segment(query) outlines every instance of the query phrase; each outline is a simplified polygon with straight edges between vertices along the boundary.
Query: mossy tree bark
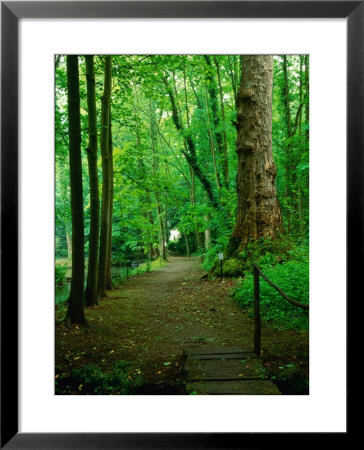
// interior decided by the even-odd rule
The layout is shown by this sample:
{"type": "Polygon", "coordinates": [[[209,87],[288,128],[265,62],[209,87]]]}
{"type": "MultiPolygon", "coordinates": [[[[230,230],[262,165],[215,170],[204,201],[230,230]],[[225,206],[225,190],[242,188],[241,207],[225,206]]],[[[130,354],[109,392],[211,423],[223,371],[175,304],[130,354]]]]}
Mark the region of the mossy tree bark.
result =
{"type": "Polygon", "coordinates": [[[89,246],[87,284],[85,294],[87,306],[93,306],[98,304],[97,290],[98,276],[99,227],[99,216],[100,212],[99,195],[99,188],[97,164],[97,152],[98,148],[97,141],[97,116],[96,107],[95,84],[94,61],[94,56],[89,55],[85,56],[87,88],[88,122],[89,141],[87,150],[90,191],[90,223],[89,246]]]}
{"type": "Polygon", "coordinates": [[[81,152],[81,126],[78,56],[67,56],[68,119],[69,123],[69,152],[70,174],[71,207],[72,229],[72,278],[68,309],[65,321],[69,324],[75,323],[80,324],[87,324],[84,312],[84,222],[83,199],[82,169],[81,152]]]}
{"type": "Polygon", "coordinates": [[[101,114],[101,131],[100,142],[102,161],[102,175],[103,179],[102,194],[101,221],[100,243],[99,262],[98,293],[98,298],[106,297],[106,285],[107,269],[109,249],[110,221],[110,199],[111,195],[110,164],[111,164],[109,142],[109,131],[111,90],[112,68],[112,56],[105,56],[104,61],[104,92],[102,97],[101,114]]]}
{"type": "Polygon", "coordinates": [[[273,74],[273,56],[243,56],[242,67],[242,79],[237,98],[237,146],[238,166],[236,187],[238,200],[236,225],[227,248],[227,255],[232,257],[245,248],[247,244],[260,238],[275,238],[282,229],[282,218],[275,185],[276,169],[272,153],[272,96],[273,74]]]}

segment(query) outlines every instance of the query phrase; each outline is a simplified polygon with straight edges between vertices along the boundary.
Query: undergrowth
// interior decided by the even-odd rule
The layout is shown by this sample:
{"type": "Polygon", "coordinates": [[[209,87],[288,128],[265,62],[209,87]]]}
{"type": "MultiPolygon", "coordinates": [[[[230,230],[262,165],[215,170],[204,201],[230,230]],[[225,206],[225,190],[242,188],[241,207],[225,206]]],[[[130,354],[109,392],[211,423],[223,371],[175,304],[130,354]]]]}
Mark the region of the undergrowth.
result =
{"type": "MultiPolygon", "coordinates": [[[[279,287],[291,298],[303,303],[309,303],[309,279],[308,248],[293,248],[285,257],[293,259],[277,264],[273,256],[267,253],[260,258],[259,264],[262,269],[264,274],[275,284],[279,287]]],[[[260,276],[260,300],[261,317],[264,322],[271,322],[273,326],[285,329],[308,329],[308,311],[302,309],[290,304],[273,288],[260,276]]],[[[253,283],[253,277],[250,272],[234,287],[231,294],[233,299],[244,309],[252,313],[253,309],[254,288],[253,283]]]]}
{"type": "Polygon", "coordinates": [[[114,366],[112,370],[108,372],[103,372],[99,367],[92,365],[86,365],[78,369],[73,369],[71,375],[62,377],[56,376],[55,389],[55,394],[62,394],[64,390],[78,394],[107,395],[117,395],[134,394],[137,387],[141,386],[143,379],[139,376],[132,376],[130,373],[130,363],[126,361],[118,361],[114,366]]]}
{"type": "Polygon", "coordinates": [[[56,263],[55,266],[55,284],[58,286],[62,286],[64,282],[66,279],[66,274],[68,269],[68,265],[66,264],[60,264],[56,263]]]}

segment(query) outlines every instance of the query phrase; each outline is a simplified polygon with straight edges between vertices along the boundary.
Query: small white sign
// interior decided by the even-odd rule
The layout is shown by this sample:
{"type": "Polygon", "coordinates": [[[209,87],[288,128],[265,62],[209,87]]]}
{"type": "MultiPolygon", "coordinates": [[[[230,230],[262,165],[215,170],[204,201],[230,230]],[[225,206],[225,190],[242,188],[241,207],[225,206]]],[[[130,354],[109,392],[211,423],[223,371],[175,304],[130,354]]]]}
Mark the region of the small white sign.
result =
{"type": "Polygon", "coordinates": [[[219,260],[223,260],[223,253],[218,253],[218,256],[219,260]]]}

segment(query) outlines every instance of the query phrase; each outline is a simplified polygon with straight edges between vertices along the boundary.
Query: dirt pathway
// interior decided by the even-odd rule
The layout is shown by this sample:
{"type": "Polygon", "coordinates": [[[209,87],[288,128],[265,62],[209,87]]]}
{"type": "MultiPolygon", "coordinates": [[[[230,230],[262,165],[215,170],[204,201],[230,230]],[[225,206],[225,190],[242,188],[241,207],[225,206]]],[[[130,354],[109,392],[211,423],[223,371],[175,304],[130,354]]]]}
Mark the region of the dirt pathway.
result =
{"type": "MultiPolygon", "coordinates": [[[[75,327],[68,329],[63,325],[56,326],[56,373],[64,375],[72,369],[88,364],[95,365],[106,371],[111,369],[114,363],[123,360],[132,363],[131,376],[139,375],[143,377],[146,386],[153,386],[154,391],[159,385],[164,393],[173,393],[182,380],[183,348],[197,346],[238,346],[251,349],[253,345],[253,320],[247,313],[243,313],[229,297],[229,292],[234,283],[234,280],[201,280],[202,273],[198,258],[170,257],[168,263],[159,269],[133,278],[118,289],[109,292],[109,297],[101,301],[99,306],[86,309],[86,315],[92,329],[75,327]]],[[[297,342],[297,332],[278,333],[267,328],[263,333],[263,348],[266,341],[274,345],[286,344],[287,337],[297,342]]]]}

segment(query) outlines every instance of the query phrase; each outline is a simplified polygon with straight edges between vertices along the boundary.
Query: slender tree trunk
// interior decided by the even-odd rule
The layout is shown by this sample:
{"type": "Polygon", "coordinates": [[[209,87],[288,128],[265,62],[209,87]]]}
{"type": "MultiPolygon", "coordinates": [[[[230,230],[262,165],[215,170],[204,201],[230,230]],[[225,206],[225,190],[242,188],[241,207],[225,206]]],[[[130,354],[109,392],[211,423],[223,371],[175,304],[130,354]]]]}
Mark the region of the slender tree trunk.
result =
{"type": "Polygon", "coordinates": [[[98,294],[99,298],[106,297],[106,284],[107,268],[109,248],[110,214],[110,199],[111,193],[110,168],[109,129],[111,90],[112,68],[112,56],[105,56],[104,63],[104,91],[102,99],[101,114],[101,133],[100,142],[102,161],[102,173],[103,177],[102,194],[101,223],[99,265],[98,294]]]}
{"type": "Polygon", "coordinates": [[[165,214],[164,215],[164,226],[165,236],[166,250],[166,254],[167,252],[167,245],[169,238],[168,221],[168,207],[167,202],[165,202],[164,207],[165,214]]]}
{"type": "Polygon", "coordinates": [[[97,163],[97,119],[96,106],[95,85],[94,62],[94,57],[89,55],[85,56],[86,68],[87,92],[88,118],[88,126],[89,140],[87,152],[90,190],[90,227],[89,242],[88,271],[87,284],[85,293],[86,305],[91,306],[98,304],[97,290],[98,274],[99,227],[99,216],[100,212],[99,197],[99,189],[97,163]]]}
{"type": "Polygon", "coordinates": [[[287,133],[287,142],[285,160],[285,193],[287,209],[286,213],[287,217],[287,222],[288,232],[291,233],[292,224],[291,213],[292,208],[293,210],[292,199],[292,149],[290,139],[292,135],[291,116],[290,105],[289,92],[288,77],[287,60],[287,56],[283,54],[283,64],[282,66],[284,78],[283,91],[283,98],[285,118],[287,133]]]}
{"type": "Polygon", "coordinates": [[[185,232],[183,234],[185,239],[186,249],[187,258],[188,257],[190,257],[190,251],[187,235],[185,232]]]}
{"type": "MultiPolygon", "coordinates": [[[[212,120],[214,127],[214,132],[217,150],[219,157],[219,166],[222,173],[222,184],[228,189],[228,171],[227,148],[226,132],[220,129],[221,127],[218,106],[218,92],[213,71],[213,68],[210,56],[205,55],[205,59],[208,67],[207,78],[207,83],[209,95],[212,114],[212,120]]],[[[222,108],[222,118],[224,123],[224,111],[221,82],[218,61],[214,56],[214,60],[217,70],[220,98],[220,104],[222,108]]]]}
{"type": "Polygon", "coordinates": [[[163,78],[163,82],[166,88],[166,91],[170,99],[172,110],[172,117],[176,128],[178,132],[184,133],[184,137],[186,145],[186,147],[183,153],[187,161],[192,168],[195,174],[200,181],[207,194],[210,201],[213,207],[217,209],[219,208],[219,203],[214,192],[211,184],[208,178],[202,170],[198,163],[196,149],[194,142],[190,134],[186,134],[182,124],[181,117],[176,100],[175,95],[170,87],[166,78],[163,78]]]}
{"type": "MultiPolygon", "coordinates": [[[[234,95],[235,107],[236,105],[237,87],[236,76],[235,69],[234,71],[234,66],[231,61],[231,56],[227,56],[228,60],[228,62],[229,70],[228,70],[230,77],[232,85],[232,90],[234,95]]],[[[234,59],[234,56],[233,57],[234,59]]]]}
{"type": "Polygon", "coordinates": [[[213,164],[214,170],[217,189],[220,190],[221,186],[220,179],[217,162],[216,158],[216,154],[214,141],[213,134],[213,127],[211,123],[207,93],[205,97],[206,101],[207,121],[207,131],[209,139],[210,146],[213,164]]]}
{"type": "Polygon", "coordinates": [[[217,72],[218,84],[219,88],[220,102],[222,121],[224,127],[222,132],[223,140],[223,154],[222,163],[223,175],[224,185],[226,189],[229,189],[229,179],[228,158],[227,137],[225,127],[225,110],[224,106],[222,86],[220,70],[218,59],[214,56],[214,61],[216,66],[217,72]]]}
{"type": "Polygon", "coordinates": [[[71,260],[72,256],[72,238],[68,232],[66,232],[67,248],[68,259],[71,260]]]}
{"type": "Polygon", "coordinates": [[[82,171],[81,148],[81,133],[79,79],[78,55],[67,56],[67,76],[68,98],[69,141],[70,180],[71,200],[72,234],[72,278],[68,309],[66,320],[68,324],[76,323],[81,324],[87,324],[84,311],[84,222],[83,199],[82,171]]]}
{"type": "Polygon", "coordinates": [[[109,220],[108,253],[107,262],[106,289],[109,290],[113,289],[111,270],[112,260],[112,235],[113,213],[113,198],[114,194],[113,171],[113,150],[112,131],[111,108],[110,104],[109,123],[109,143],[110,165],[110,201],[109,220]]]}
{"type": "MultiPolygon", "coordinates": [[[[205,55],[205,60],[207,64],[208,69],[207,76],[207,87],[209,95],[212,114],[212,120],[214,127],[214,134],[216,143],[216,147],[218,152],[219,158],[219,165],[221,169],[221,166],[224,175],[225,157],[225,152],[223,144],[223,134],[220,129],[220,121],[218,107],[218,97],[216,83],[214,77],[213,68],[210,56],[205,55]]],[[[219,184],[221,188],[220,179],[219,184]]]]}
{"type": "MultiPolygon", "coordinates": [[[[303,59],[304,66],[303,77],[304,96],[303,101],[303,111],[304,123],[306,127],[305,131],[303,134],[306,150],[307,152],[309,149],[309,55],[305,55],[303,59]]],[[[300,208],[302,220],[302,230],[301,234],[303,238],[305,235],[304,230],[305,220],[303,216],[303,210],[309,211],[309,203],[308,188],[309,184],[308,173],[306,173],[301,176],[300,191],[300,208]],[[305,192],[303,191],[303,187],[305,188],[305,192]]]]}
{"type": "MultiPolygon", "coordinates": [[[[139,178],[144,178],[147,171],[146,170],[143,158],[143,150],[141,145],[140,132],[140,119],[137,113],[138,108],[139,110],[138,97],[136,91],[134,94],[133,108],[132,108],[135,119],[134,122],[135,131],[136,147],[138,154],[137,163],[139,178]]],[[[146,221],[154,225],[153,215],[152,211],[145,210],[144,205],[151,205],[150,191],[145,191],[141,196],[143,207],[143,211],[142,213],[146,221]]],[[[155,252],[153,246],[154,245],[150,242],[150,236],[148,236],[148,243],[143,242],[143,247],[147,249],[147,253],[154,259],[155,252]]],[[[149,111],[149,115],[151,127],[156,127],[154,119],[154,111],[152,111],[151,103],[152,101],[150,99],[149,111]]],[[[151,138],[155,140],[155,136],[151,138]]],[[[154,140],[151,144],[154,145],[154,140]]],[[[154,165],[154,158],[152,164],[154,165]]],[[[153,174],[154,172],[154,166],[153,167],[153,174]]]]}
{"type": "MultiPolygon", "coordinates": [[[[308,127],[309,123],[309,55],[305,55],[305,94],[307,98],[307,100],[305,104],[305,120],[308,127]]],[[[307,145],[309,142],[309,128],[307,128],[306,137],[307,141],[307,145]]]]}
{"type": "MultiPolygon", "coordinates": [[[[303,102],[303,58],[304,58],[301,54],[300,57],[300,61],[299,80],[299,103],[302,104],[303,102]]],[[[302,114],[300,114],[299,118],[298,127],[298,131],[300,137],[302,133],[302,114]]]]}
{"type": "MultiPolygon", "coordinates": [[[[160,254],[163,260],[167,260],[167,254],[165,241],[166,231],[164,225],[163,209],[162,208],[159,193],[155,192],[156,201],[157,205],[157,210],[160,228],[160,254]]],[[[156,176],[157,165],[158,165],[156,153],[156,137],[155,122],[154,118],[155,112],[154,107],[151,100],[150,105],[150,121],[151,143],[153,157],[153,161],[152,165],[153,175],[156,176]]]]}
{"type": "MultiPolygon", "coordinates": [[[[211,243],[211,230],[207,228],[204,232],[205,244],[205,248],[207,251],[210,247],[211,243]]],[[[210,217],[206,216],[204,218],[206,222],[209,222],[209,218],[210,217]]]]}
{"type": "MultiPolygon", "coordinates": [[[[216,182],[218,190],[220,187],[219,175],[216,160],[215,148],[214,143],[212,131],[210,121],[209,112],[208,115],[208,122],[207,126],[214,167],[216,182]]],[[[194,170],[191,164],[189,164],[190,173],[191,179],[191,204],[193,207],[196,203],[195,198],[195,187],[194,170]]],[[[187,127],[190,128],[190,123],[188,106],[187,85],[185,66],[184,67],[184,81],[185,103],[187,122],[187,127]]],[[[195,220],[195,227],[196,245],[198,250],[201,251],[203,247],[201,236],[198,231],[196,219],[195,220]]],[[[190,77],[190,82],[199,108],[203,109],[193,85],[192,79],[190,77]]],[[[185,138],[184,141],[185,155],[187,152],[187,143],[185,138]]],[[[188,245],[187,238],[185,234],[186,243],[186,247],[188,245]]],[[[206,104],[208,109],[208,101],[206,96],[206,104]]],[[[190,251],[188,248],[188,254],[190,251]]]]}
{"type": "MultiPolygon", "coordinates": [[[[189,166],[191,179],[191,188],[190,197],[191,205],[195,207],[196,202],[195,191],[195,183],[194,174],[193,170],[191,166],[189,166]]],[[[198,231],[197,223],[196,219],[194,220],[195,224],[195,229],[196,247],[200,252],[203,248],[202,240],[198,231]]]]}
{"type": "MultiPolygon", "coordinates": [[[[298,180],[298,200],[299,222],[300,234],[301,238],[304,238],[305,231],[304,228],[303,212],[302,193],[302,185],[303,181],[301,175],[298,180]]],[[[303,74],[303,70],[304,56],[300,55],[299,89],[300,106],[303,102],[303,89],[304,85],[303,74]]],[[[300,114],[299,118],[298,131],[301,140],[302,132],[302,114],[300,114]]],[[[298,156],[301,158],[301,155],[298,156]]]]}
{"type": "Polygon", "coordinates": [[[250,242],[261,238],[276,238],[278,232],[282,230],[282,219],[275,186],[276,168],[272,154],[272,96],[273,74],[273,56],[243,56],[242,73],[242,80],[237,99],[238,110],[237,119],[237,151],[238,161],[237,184],[237,196],[238,200],[236,224],[227,249],[228,256],[234,256],[250,242]]]}
{"type": "Polygon", "coordinates": [[[158,198],[156,195],[157,205],[157,210],[159,218],[160,230],[160,242],[161,252],[161,256],[163,260],[167,261],[167,257],[165,241],[165,232],[163,220],[163,212],[158,200],[158,198]]]}

